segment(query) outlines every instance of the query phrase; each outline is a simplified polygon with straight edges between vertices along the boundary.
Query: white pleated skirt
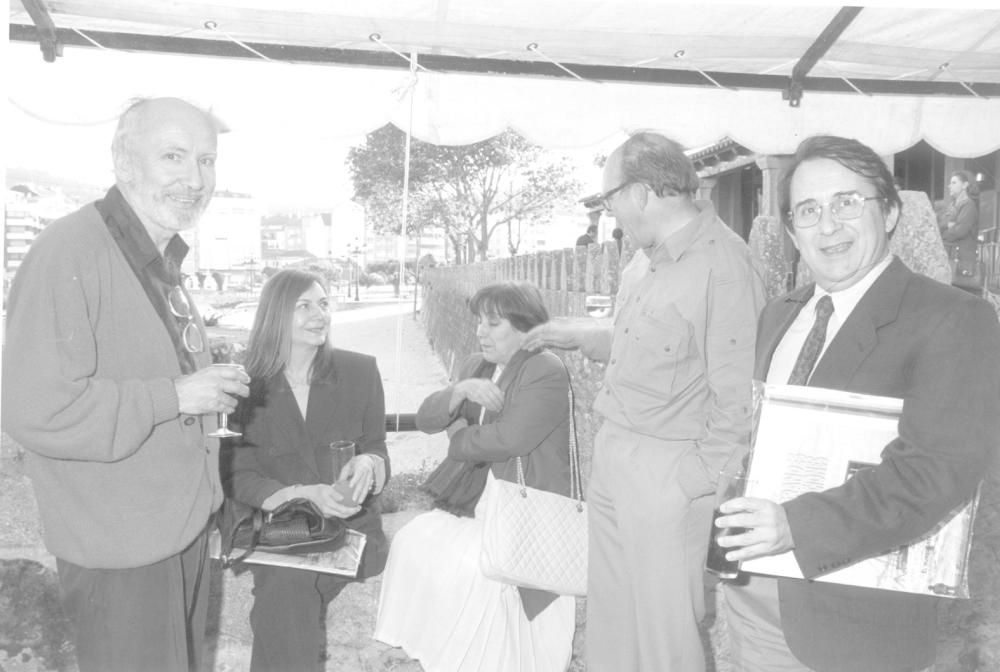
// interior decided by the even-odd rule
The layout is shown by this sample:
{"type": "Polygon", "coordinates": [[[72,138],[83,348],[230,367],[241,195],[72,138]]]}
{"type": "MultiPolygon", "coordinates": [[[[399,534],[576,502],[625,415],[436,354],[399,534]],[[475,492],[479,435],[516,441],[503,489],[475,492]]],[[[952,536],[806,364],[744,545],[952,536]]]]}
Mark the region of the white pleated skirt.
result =
{"type": "Polygon", "coordinates": [[[390,645],[403,648],[410,657],[419,660],[426,672],[564,672],[570,663],[575,622],[575,598],[561,595],[531,621],[525,616],[516,587],[488,579],[479,570],[482,522],[471,518],[460,518],[437,509],[415,518],[394,536],[382,581],[380,601],[374,638],[390,645]]]}

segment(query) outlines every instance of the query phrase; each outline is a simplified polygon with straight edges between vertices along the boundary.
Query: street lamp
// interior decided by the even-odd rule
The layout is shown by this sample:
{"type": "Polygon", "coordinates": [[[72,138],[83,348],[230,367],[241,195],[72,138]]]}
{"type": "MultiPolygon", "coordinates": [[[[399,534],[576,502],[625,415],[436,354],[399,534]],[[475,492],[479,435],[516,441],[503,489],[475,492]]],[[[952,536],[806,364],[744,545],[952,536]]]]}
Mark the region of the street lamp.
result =
{"type": "Polygon", "coordinates": [[[354,257],[355,271],[354,299],[357,303],[359,300],[359,289],[361,269],[360,264],[358,260],[361,252],[361,246],[355,245],[351,251],[351,253],[354,257]]]}
{"type": "Polygon", "coordinates": [[[352,268],[351,259],[347,257],[344,264],[345,276],[345,299],[350,299],[352,280],[352,268]]]}
{"type": "Polygon", "coordinates": [[[256,263],[256,257],[250,256],[245,260],[245,265],[249,270],[249,279],[248,284],[252,295],[254,293],[255,283],[255,276],[254,271],[256,263]]]}

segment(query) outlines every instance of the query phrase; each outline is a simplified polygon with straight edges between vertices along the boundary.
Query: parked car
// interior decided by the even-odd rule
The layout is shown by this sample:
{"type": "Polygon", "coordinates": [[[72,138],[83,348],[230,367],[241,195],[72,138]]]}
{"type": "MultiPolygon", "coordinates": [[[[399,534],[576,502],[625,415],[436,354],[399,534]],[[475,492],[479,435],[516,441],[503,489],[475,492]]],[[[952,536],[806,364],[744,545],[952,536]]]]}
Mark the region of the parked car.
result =
{"type": "Polygon", "coordinates": [[[216,321],[216,326],[235,329],[242,329],[249,330],[252,326],[258,305],[258,302],[243,302],[223,311],[216,321]]]}

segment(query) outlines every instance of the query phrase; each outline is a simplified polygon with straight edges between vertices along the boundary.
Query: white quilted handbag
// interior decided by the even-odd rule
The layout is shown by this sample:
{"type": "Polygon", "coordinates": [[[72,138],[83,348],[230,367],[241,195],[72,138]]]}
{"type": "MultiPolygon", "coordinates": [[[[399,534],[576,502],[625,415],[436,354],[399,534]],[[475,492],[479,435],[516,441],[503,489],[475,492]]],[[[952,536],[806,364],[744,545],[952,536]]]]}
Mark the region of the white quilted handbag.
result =
{"type": "Polygon", "coordinates": [[[486,577],[506,583],[568,595],[586,595],[588,539],[586,505],[583,500],[581,475],[575,427],[573,395],[571,387],[569,393],[570,422],[569,441],[571,488],[569,497],[525,486],[521,457],[517,458],[518,483],[491,478],[484,493],[485,502],[483,540],[479,567],[486,577]]]}

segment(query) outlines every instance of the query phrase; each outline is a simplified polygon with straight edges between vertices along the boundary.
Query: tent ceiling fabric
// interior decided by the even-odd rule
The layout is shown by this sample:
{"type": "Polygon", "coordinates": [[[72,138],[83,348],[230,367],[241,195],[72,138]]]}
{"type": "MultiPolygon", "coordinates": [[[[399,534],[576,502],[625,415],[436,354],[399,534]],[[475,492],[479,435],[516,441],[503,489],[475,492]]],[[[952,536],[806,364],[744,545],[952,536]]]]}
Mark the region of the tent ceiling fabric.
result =
{"type": "MultiPolygon", "coordinates": [[[[1000,85],[1000,11],[865,7],[809,73],[817,77],[956,83],[958,95],[912,96],[805,91],[801,107],[791,109],[778,91],[580,81],[571,78],[494,76],[431,72],[418,75],[413,135],[424,140],[454,145],[480,140],[508,126],[549,147],[588,146],[643,128],[658,128],[690,147],[704,146],[727,136],[760,153],[789,153],[804,136],[826,131],[859,137],[887,155],[923,139],[950,156],[977,156],[1000,148],[1000,98],[977,97],[957,86],[958,82],[1000,85]]],[[[284,0],[217,0],[213,2],[145,0],[45,0],[55,28],[166,37],[368,51],[387,54],[387,48],[368,38],[376,32],[390,48],[406,53],[521,62],[551,59],[560,63],[790,77],[795,64],[834,17],[838,7],[676,4],[639,0],[284,0]]],[[[390,119],[405,129],[409,110],[393,93],[407,77],[397,69],[364,70],[369,92],[350,91],[350,124],[366,119],[370,130],[390,119]]],[[[33,24],[19,0],[12,1],[10,27],[33,24]]],[[[338,78],[350,68],[322,67],[320,77],[338,78]]],[[[289,65],[258,63],[264,71],[289,65]]]]}

